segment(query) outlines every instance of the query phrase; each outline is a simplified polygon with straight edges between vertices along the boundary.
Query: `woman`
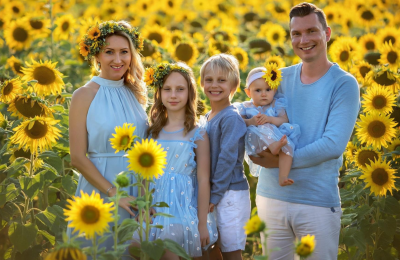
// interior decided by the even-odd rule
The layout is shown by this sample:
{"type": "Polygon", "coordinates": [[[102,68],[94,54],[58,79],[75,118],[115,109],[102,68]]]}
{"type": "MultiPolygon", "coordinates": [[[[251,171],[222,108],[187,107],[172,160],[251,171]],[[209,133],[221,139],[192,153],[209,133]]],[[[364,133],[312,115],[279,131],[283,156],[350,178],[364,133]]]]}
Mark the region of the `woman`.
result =
{"type": "MultiPolygon", "coordinates": [[[[99,76],[95,76],[85,85],[74,92],[70,108],[69,121],[69,129],[71,164],[81,172],[77,189],[75,196],[80,196],[81,191],[91,194],[93,190],[105,198],[115,196],[116,190],[112,184],[117,174],[127,170],[127,158],[123,157],[124,151],[116,153],[109,141],[116,126],[121,126],[125,123],[132,123],[136,128],[134,134],[143,139],[148,126],[147,117],[144,108],[147,102],[146,88],[142,80],[144,69],[137,51],[142,48],[142,41],[138,32],[127,23],[122,21],[118,22],[111,21],[102,23],[91,28],[80,44],[81,54],[93,63],[94,67],[100,71],[99,76]]],[[[130,207],[130,202],[134,200],[138,191],[130,187],[127,191],[130,196],[119,201],[119,209],[120,223],[123,219],[135,216],[130,207]]],[[[107,246],[107,251],[111,249],[113,242],[110,238],[101,246],[107,246]]],[[[86,240],[82,246],[91,245],[91,242],[86,240]]],[[[72,231],[69,227],[68,232],[69,237],[72,231]]],[[[131,182],[135,182],[133,177],[131,182]]]]}

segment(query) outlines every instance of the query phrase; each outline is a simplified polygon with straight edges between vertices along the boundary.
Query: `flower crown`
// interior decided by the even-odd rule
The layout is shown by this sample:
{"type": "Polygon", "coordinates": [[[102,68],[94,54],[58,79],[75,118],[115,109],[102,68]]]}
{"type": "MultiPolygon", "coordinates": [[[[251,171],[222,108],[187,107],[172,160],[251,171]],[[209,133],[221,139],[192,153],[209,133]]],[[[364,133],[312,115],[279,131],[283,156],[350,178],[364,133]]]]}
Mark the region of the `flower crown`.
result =
{"type": "Polygon", "coordinates": [[[282,80],[282,73],[277,64],[275,63],[267,63],[265,67],[266,69],[265,74],[262,76],[268,84],[269,85],[271,89],[277,89],[279,85],[282,80]]]}
{"type": "Polygon", "coordinates": [[[149,86],[155,88],[160,88],[162,87],[164,78],[168,75],[173,71],[178,71],[183,72],[189,75],[189,70],[186,68],[177,64],[166,63],[162,63],[155,66],[150,67],[146,69],[144,77],[144,82],[149,86]]]}
{"type": "Polygon", "coordinates": [[[106,45],[106,41],[105,40],[108,35],[112,34],[116,31],[122,31],[126,33],[131,39],[137,51],[141,51],[143,48],[143,39],[139,33],[136,28],[127,28],[121,25],[114,21],[106,21],[91,27],[88,31],[82,38],[80,42],[80,53],[86,60],[90,60],[91,58],[99,53],[102,47],[106,45]]]}

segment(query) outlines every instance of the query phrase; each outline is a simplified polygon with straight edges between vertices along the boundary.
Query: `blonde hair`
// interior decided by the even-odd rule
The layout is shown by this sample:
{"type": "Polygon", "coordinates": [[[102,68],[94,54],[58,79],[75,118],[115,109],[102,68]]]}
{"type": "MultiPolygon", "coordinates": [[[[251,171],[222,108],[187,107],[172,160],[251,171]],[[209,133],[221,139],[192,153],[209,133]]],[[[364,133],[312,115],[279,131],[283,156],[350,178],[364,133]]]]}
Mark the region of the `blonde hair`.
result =
{"type": "MultiPolygon", "coordinates": [[[[144,107],[147,105],[147,89],[145,84],[142,79],[144,73],[144,69],[139,53],[137,52],[132,40],[125,32],[116,30],[113,34],[108,35],[107,37],[114,35],[125,37],[128,41],[131,52],[131,60],[130,65],[128,69],[124,75],[124,82],[127,87],[131,90],[140,104],[144,107]]],[[[128,22],[124,21],[118,21],[117,23],[122,26],[129,29],[132,28],[128,22]]],[[[99,70],[99,68],[95,58],[92,58],[92,63],[96,70],[99,70]]]]}
{"type": "Polygon", "coordinates": [[[231,92],[230,99],[232,98],[240,84],[240,80],[239,63],[237,59],[233,55],[225,54],[220,54],[214,55],[206,60],[202,65],[200,70],[201,82],[201,86],[204,86],[204,76],[207,66],[209,66],[209,69],[213,71],[219,71],[227,75],[228,80],[229,80],[234,88],[234,91],[231,92]]]}
{"type": "Polygon", "coordinates": [[[244,88],[249,88],[249,83],[248,85],[249,79],[250,77],[256,73],[261,72],[265,72],[266,70],[266,68],[264,67],[257,67],[253,69],[248,73],[246,80],[246,87],[244,88]]]}
{"type": "MultiPolygon", "coordinates": [[[[174,72],[181,74],[184,77],[188,84],[188,100],[186,106],[185,113],[184,130],[183,134],[185,135],[189,132],[196,126],[197,120],[197,87],[195,79],[193,72],[189,66],[181,62],[176,63],[176,64],[186,69],[187,73],[181,71],[173,70],[167,75],[163,78],[163,85],[169,76],[174,72]]],[[[154,103],[151,108],[149,115],[150,119],[150,126],[147,130],[147,137],[151,134],[154,139],[158,138],[160,132],[167,122],[168,116],[167,110],[162,103],[161,92],[162,88],[156,88],[154,95],[154,103]]]]}

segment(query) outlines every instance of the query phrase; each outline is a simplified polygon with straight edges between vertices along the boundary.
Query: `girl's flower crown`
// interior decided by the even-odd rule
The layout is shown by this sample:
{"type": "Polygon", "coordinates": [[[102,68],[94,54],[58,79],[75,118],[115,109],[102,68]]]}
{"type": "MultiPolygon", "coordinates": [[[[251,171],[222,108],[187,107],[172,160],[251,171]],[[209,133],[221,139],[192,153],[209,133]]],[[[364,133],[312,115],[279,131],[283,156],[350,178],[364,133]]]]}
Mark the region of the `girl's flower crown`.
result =
{"type": "Polygon", "coordinates": [[[190,75],[188,69],[184,67],[177,64],[166,63],[162,63],[155,66],[150,67],[146,69],[144,77],[144,82],[149,86],[155,88],[160,88],[162,87],[165,76],[169,75],[172,71],[178,71],[183,72],[189,75],[190,75]]]}
{"type": "Polygon", "coordinates": [[[88,31],[82,38],[80,42],[80,53],[86,60],[90,60],[91,58],[99,53],[102,47],[106,45],[106,37],[112,34],[116,31],[122,31],[126,33],[131,39],[137,51],[141,51],[143,48],[143,39],[139,33],[136,28],[127,28],[121,25],[114,21],[106,21],[91,27],[88,31]]]}

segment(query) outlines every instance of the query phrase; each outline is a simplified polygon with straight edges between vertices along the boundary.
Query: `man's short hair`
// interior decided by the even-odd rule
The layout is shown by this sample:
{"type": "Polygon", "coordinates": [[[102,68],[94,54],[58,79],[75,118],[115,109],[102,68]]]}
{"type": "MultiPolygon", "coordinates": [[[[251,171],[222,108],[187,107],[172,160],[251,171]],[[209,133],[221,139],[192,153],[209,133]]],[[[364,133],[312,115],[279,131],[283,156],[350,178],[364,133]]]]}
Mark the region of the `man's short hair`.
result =
{"type": "Polygon", "coordinates": [[[290,25],[291,19],[294,17],[303,17],[308,15],[312,13],[314,13],[317,15],[318,19],[322,25],[323,29],[326,30],[328,26],[325,14],[322,9],[321,9],[317,7],[313,4],[305,2],[303,2],[291,8],[289,15],[290,16],[289,27],[290,25]]]}

